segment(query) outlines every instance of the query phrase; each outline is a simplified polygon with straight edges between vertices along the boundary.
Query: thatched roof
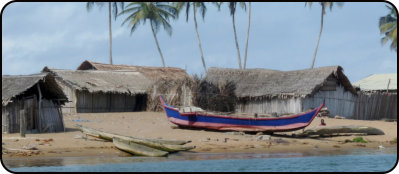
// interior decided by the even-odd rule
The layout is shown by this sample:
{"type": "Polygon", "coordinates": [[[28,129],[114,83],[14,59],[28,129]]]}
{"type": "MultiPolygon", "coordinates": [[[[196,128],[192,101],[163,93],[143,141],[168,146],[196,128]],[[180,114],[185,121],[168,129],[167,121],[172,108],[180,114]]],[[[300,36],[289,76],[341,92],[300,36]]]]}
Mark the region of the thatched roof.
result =
{"type": "Polygon", "coordinates": [[[215,85],[229,81],[236,83],[236,88],[235,92],[237,97],[248,97],[252,98],[263,97],[275,97],[290,96],[305,97],[314,94],[326,81],[329,76],[335,77],[345,88],[347,90],[355,94],[356,92],[347,78],[343,73],[342,67],[338,66],[330,66],[326,67],[323,67],[311,69],[288,71],[282,71],[262,69],[251,69],[243,70],[223,68],[210,68],[205,79],[215,85]]]}
{"type": "Polygon", "coordinates": [[[108,92],[112,93],[137,94],[141,94],[145,93],[147,88],[152,84],[152,81],[145,77],[139,72],[135,71],[112,71],[90,70],[69,70],[51,69],[46,67],[42,70],[45,72],[50,72],[60,79],[65,82],[71,87],[77,90],[87,90],[90,92],[102,92],[106,93],[108,92]]]}
{"type": "Polygon", "coordinates": [[[24,75],[20,75],[14,76],[6,75],[2,76],[2,105],[4,106],[11,102],[12,102],[13,98],[18,97],[16,96],[22,95],[30,89],[35,88],[37,83],[41,82],[41,85],[43,96],[52,99],[58,99],[65,100],[67,99],[61,88],[56,83],[54,78],[51,74],[45,73],[39,73],[41,74],[24,75]]]}
{"type": "Polygon", "coordinates": [[[141,73],[145,76],[151,79],[171,79],[180,80],[185,78],[189,78],[189,76],[184,70],[180,68],[170,67],[151,67],[141,66],[121,65],[117,65],[105,64],[86,60],[76,69],[79,70],[106,70],[111,71],[120,70],[137,71],[141,73]]]}

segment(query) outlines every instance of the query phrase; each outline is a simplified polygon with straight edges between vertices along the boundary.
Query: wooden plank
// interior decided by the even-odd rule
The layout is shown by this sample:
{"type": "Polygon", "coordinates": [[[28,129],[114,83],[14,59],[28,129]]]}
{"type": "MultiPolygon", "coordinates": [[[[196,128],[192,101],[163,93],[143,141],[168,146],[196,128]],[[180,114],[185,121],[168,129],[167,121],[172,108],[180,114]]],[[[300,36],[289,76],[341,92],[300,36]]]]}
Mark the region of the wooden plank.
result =
{"type": "Polygon", "coordinates": [[[39,83],[37,83],[38,93],[39,93],[39,97],[38,100],[39,98],[38,109],[38,129],[39,127],[38,131],[41,132],[42,132],[41,128],[42,124],[41,126],[41,120],[42,116],[41,118],[42,112],[41,114],[42,110],[41,112],[42,104],[42,95],[39,83]]]}
{"type": "Polygon", "coordinates": [[[19,110],[20,116],[20,135],[21,137],[25,137],[26,129],[26,120],[25,111],[24,109],[26,108],[21,108],[20,112],[19,110]]]}

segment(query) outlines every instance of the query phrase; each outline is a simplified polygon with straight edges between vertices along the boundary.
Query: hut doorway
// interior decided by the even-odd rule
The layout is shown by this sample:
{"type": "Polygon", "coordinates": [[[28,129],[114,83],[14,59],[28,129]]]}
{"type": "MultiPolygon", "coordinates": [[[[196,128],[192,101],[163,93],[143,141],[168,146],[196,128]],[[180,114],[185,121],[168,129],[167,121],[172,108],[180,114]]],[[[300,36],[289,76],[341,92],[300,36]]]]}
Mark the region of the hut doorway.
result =
{"type": "Polygon", "coordinates": [[[36,96],[32,96],[24,99],[24,106],[26,121],[26,128],[27,132],[34,133],[32,132],[37,132],[38,122],[39,121],[37,118],[37,102],[36,96]]]}
{"type": "Polygon", "coordinates": [[[145,94],[139,94],[137,95],[136,96],[136,104],[134,108],[134,111],[145,111],[147,107],[147,95],[145,94]]]}

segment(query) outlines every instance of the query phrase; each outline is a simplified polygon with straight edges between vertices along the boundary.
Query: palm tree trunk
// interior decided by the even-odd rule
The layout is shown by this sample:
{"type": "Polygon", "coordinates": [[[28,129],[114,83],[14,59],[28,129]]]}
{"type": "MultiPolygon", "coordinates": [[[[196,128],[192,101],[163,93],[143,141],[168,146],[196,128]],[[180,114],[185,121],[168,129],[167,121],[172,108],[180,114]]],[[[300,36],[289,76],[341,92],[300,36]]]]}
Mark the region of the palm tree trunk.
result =
{"type": "Polygon", "coordinates": [[[313,69],[317,53],[320,39],[321,37],[323,26],[323,22],[325,10],[325,8],[322,4],[321,22],[321,25],[319,34],[318,39],[314,53],[313,59],[311,67],[311,69],[313,69]]]}
{"type": "Polygon", "coordinates": [[[238,42],[236,31],[235,22],[235,17],[234,17],[235,15],[234,14],[232,15],[233,27],[235,39],[235,42],[237,50],[238,57],[239,67],[241,69],[242,69],[241,60],[239,47],[238,42]]]}
{"type": "Polygon", "coordinates": [[[110,62],[111,66],[113,64],[112,59],[112,37],[111,22],[111,2],[109,2],[109,54],[110,62]]]}
{"type": "Polygon", "coordinates": [[[200,50],[201,58],[205,74],[206,73],[207,73],[206,65],[205,62],[203,53],[201,44],[200,37],[198,31],[198,27],[196,17],[196,6],[194,5],[193,9],[194,15],[193,15],[195,27],[196,34],[198,41],[199,48],[200,50]]]}
{"type": "Polygon", "coordinates": [[[249,34],[250,30],[250,26],[251,12],[251,2],[249,2],[248,15],[248,26],[246,40],[245,56],[244,61],[244,69],[246,69],[247,56],[248,46],[249,34]]]}
{"type": "Polygon", "coordinates": [[[166,67],[165,64],[164,58],[161,51],[157,38],[153,27],[152,20],[150,20],[151,27],[154,38],[158,49],[159,53],[160,54],[163,66],[164,67],[166,67]]]}

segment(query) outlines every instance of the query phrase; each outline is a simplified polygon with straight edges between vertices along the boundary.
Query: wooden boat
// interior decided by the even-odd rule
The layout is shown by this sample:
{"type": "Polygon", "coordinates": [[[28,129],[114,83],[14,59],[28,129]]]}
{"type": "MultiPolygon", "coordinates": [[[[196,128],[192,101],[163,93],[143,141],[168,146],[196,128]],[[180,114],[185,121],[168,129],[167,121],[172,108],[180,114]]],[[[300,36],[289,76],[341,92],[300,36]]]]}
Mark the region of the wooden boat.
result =
{"type": "Polygon", "coordinates": [[[316,116],[325,103],[324,102],[318,107],[308,112],[298,114],[294,115],[281,117],[261,118],[236,117],[225,115],[215,115],[196,111],[183,113],[179,111],[179,109],[174,107],[167,104],[162,96],[160,96],[161,103],[166,113],[168,120],[173,123],[180,126],[191,127],[203,128],[217,130],[249,131],[267,131],[272,132],[291,131],[300,129],[304,128],[309,125],[316,116]]]}
{"type": "Polygon", "coordinates": [[[128,141],[134,143],[140,144],[146,146],[160,150],[170,152],[184,151],[194,149],[195,147],[196,146],[191,146],[177,145],[176,143],[188,142],[189,141],[173,140],[166,140],[152,141],[155,139],[144,139],[133,137],[120,135],[112,133],[110,133],[81,126],[77,125],[78,129],[79,127],[83,133],[99,138],[105,139],[106,140],[113,141],[113,138],[116,137],[122,140],[128,141]],[[172,144],[166,144],[168,143],[174,143],[172,144]]]}
{"type": "Polygon", "coordinates": [[[130,153],[135,155],[146,156],[158,157],[163,156],[165,156],[169,153],[164,151],[163,151],[149,147],[129,141],[124,140],[117,137],[113,137],[113,142],[115,146],[119,149],[130,153]]]}

